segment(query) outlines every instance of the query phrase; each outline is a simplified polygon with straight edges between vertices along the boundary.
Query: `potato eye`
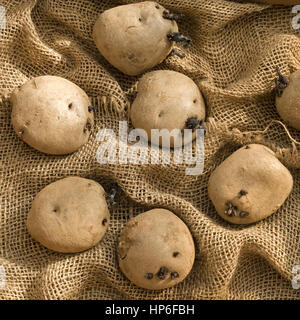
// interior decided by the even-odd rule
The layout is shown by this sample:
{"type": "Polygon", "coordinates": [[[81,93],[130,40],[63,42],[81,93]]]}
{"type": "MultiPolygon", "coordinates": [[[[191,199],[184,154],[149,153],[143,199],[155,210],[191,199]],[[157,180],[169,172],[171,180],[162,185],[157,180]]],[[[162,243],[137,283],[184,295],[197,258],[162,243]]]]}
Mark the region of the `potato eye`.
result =
{"type": "Polygon", "coordinates": [[[174,271],[176,272],[171,272],[171,279],[174,280],[174,279],[179,277],[179,276],[178,272],[174,271]]]}
{"type": "Polygon", "coordinates": [[[95,106],[88,106],[88,112],[91,112],[95,110],[95,106]]]}
{"type": "Polygon", "coordinates": [[[87,130],[91,131],[89,130],[91,130],[91,125],[89,121],[87,121],[86,126],[87,130]]]}
{"type": "Polygon", "coordinates": [[[153,277],[153,273],[146,273],[144,276],[145,278],[151,280],[153,277]]]}
{"type": "Polygon", "coordinates": [[[284,90],[288,85],[289,84],[289,80],[281,73],[279,68],[280,67],[276,66],[276,70],[278,75],[278,78],[275,78],[275,92],[278,97],[281,97],[284,90]]]}

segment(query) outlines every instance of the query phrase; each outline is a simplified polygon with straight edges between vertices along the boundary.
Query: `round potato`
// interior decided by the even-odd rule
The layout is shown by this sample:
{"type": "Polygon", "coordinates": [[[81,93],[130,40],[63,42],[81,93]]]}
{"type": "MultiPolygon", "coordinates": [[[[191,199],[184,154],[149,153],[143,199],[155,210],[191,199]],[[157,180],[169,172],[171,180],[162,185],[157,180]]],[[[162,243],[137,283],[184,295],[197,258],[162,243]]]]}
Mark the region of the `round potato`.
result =
{"type": "Polygon", "coordinates": [[[11,96],[12,110],[11,119],[14,130],[20,138],[32,147],[44,153],[58,155],[71,153],[77,150],[87,142],[94,122],[94,117],[88,96],[82,89],[70,81],[60,77],[52,76],[41,76],[28,81],[13,92],[11,96]]]}
{"type": "Polygon", "coordinates": [[[116,68],[128,75],[137,75],[153,67],[161,62],[168,56],[172,49],[174,42],[168,39],[168,35],[172,35],[174,32],[178,32],[178,27],[176,21],[167,19],[163,17],[165,9],[155,2],[148,1],[138,3],[119,6],[102,12],[95,24],[93,31],[93,36],[95,44],[102,55],[116,68]]]}
{"type": "Polygon", "coordinates": [[[293,185],[293,178],[289,171],[275,156],[273,151],[263,145],[251,144],[236,151],[215,169],[211,175],[208,184],[208,194],[220,216],[229,222],[236,224],[250,224],[266,218],[279,209],[291,192],[293,185]]]}
{"type": "Polygon", "coordinates": [[[109,212],[105,197],[105,192],[101,185],[94,181],[79,177],[68,177],[50,184],[40,191],[35,198],[27,218],[27,228],[32,237],[46,247],[57,252],[70,253],[80,252],[89,249],[99,242],[103,237],[108,227],[109,221],[109,212]]]}
{"type": "Polygon", "coordinates": [[[195,256],[195,252],[194,243],[190,232],[186,225],[176,215],[169,211],[164,209],[154,209],[149,211],[145,212],[130,220],[125,227],[119,239],[118,250],[118,257],[120,268],[127,278],[135,284],[140,287],[153,290],[158,290],[170,287],[182,281],[190,272],[194,262],[195,256]]]}
{"type": "Polygon", "coordinates": [[[281,118],[293,127],[298,130],[300,130],[300,69],[290,75],[289,79],[285,78],[284,76],[280,74],[278,82],[276,88],[277,92],[276,101],[276,107],[279,114],[281,118]]]}
{"type": "Polygon", "coordinates": [[[138,94],[132,106],[130,115],[133,126],[138,129],[142,129],[146,131],[149,141],[165,146],[178,147],[184,143],[189,143],[195,138],[195,129],[190,136],[186,136],[184,141],[182,138],[184,129],[194,129],[200,126],[205,118],[205,104],[201,93],[198,87],[192,79],[178,72],[166,70],[149,72],[142,77],[138,84],[138,94]],[[167,132],[160,131],[167,128],[167,132]],[[158,131],[150,131],[153,129],[158,129],[158,131]]]}

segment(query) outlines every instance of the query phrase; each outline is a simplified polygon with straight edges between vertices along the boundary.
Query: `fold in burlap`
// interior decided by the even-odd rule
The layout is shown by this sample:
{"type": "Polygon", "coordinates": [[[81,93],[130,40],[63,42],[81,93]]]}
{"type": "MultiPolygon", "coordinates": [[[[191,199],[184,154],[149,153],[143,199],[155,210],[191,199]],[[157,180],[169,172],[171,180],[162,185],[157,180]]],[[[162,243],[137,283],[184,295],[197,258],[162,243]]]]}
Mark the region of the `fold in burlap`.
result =
{"type": "MultiPolygon", "coordinates": [[[[118,121],[128,119],[128,103],[134,99],[138,77],[125,76],[109,65],[98,52],[92,40],[92,28],[98,14],[104,10],[129,1],[24,0],[18,1],[0,0],[7,11],[7,27],[0,32],[1,58],[0,70],[1,98],[0,118],[1,200],[0,231],[0,264],[6,269],[6,288],[0,291],[1,299],[256,299],[300,299],[300,290],[292,289],[292,267],[300,263],[299,239],[300,229],[300,187],[299,154],[282,126],[275,121],[265,133],[251,133],[264,130],[271,120],[280,120],[274,105],[273,82],[277,64],[285,75],[300,68],[300,48],[299,31],[293,30],[291,7],[275,7],[221,0],[165,0],[160,3],[172,11],[184,13],[186,17],[179,29],[193,40],[184,60],[172,56],[154,69],[169,69],[181,72],[192,78],[199,85],[206,99],[208,110],[208,132],[205,139],[205,170],[200,176],[185,176],[185,165],[99,165],[96,160],[96,152],[99,145],[95,135],[100,128],[118,129],[118,121]],[[39,153],[22,142],[13,131],[10,121],[11,107],[7,99],[12,90],[30,78],[45,74],[57,75],[69,79],[84,89],[92,99],[97,108],[95,112],[95,128],[87,145],[73,154],[65,156],[50,156],[39,153]],[[45,248],[31,238],[26,230],[25,221],[33,199],[40,190],[51,182],[71,174],[94,179],[107,187],[112,180],[118,182],[123,191],[111,213],[111,224],[103,240],[94,248],[79,254],[59,254],[45,248]],[[289,167],[294,178],[294,187],[292,193],[280,210],[267,219],[249,226],[236,226],[223,221],[217,214],[207,195],[207,182],[212,170],[241,145],[253,141],[262,143],[272,147],[282,162],[289,167]],[[128,219],[152,207],[164,207],[176,213],[190,227],[196,246],[196,260],[191,273],[183,282],[172,288],[156,292],[140,289],[128,281],[118,267],[116,255],[117,238],[128,219]]],[[[300,141],[300,132],[288,127],[291,137],[300,141]]]]}

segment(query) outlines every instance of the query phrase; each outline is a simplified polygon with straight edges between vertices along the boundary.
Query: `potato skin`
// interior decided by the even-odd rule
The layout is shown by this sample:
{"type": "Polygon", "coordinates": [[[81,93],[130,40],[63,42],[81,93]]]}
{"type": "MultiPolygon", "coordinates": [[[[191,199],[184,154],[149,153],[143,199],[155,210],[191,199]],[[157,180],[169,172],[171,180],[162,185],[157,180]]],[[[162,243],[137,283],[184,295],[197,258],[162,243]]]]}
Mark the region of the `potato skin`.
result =
{"type": "Polygon", "coordinates": [[[290,75],[289,79],[289,83],[287,87],[283,91],[281,97],[276,96],[276,107],[279,114],[281,118],[293,127],[298,130],[300,130],[300,69],[290,75]]]}
{"type": "Polygon", "coordinates": [[[160,63],[168,56],[173,47],[173,43],[167,39],[167,34],[178,31],[177,23],[163,18],[163,14],[164,8],[155,2],[149,1],[119,6],[105,11],[100,15],[94,26],[93,33],[93,38],[96,45],[101,54],[116,68],[127,75],[138,75],[160,63]],[[159,5],[159,9],[155,8],[159,5]]]}
{"type": "Polygon", "coordinates": [[[181,281],[188,275],[192,268],[195,257],[195,249],[193,240],[190,232],[186,225],[174,214],[168,210],[162,209],[153,209],[137,216],[129,221],[123,230],[119,239],[118,248],[118,259],[120,268],[127,278],[139,287],[152,290],[159,290],[173,286],[181,281]],[[160,279],[157,274],[162,267],[168,269],[164,278],[160,279]],[[172,279],[172,272],[177,272],[179,276],[172,279]],[[152,274],[152,279],[146,279],[145,274],[152,274]]]}
{"type": "Polygon", "coordinates": [[[15,89],[11,96],[12,110],[11,119],[14,130],[20,138],[32,147],[44,153],[57,155],[66,154],[76,151],[88,141],[90,131],[84,129],[89,121],[91,130],[94,120],[93,113],[88,111],[88,106],[90,106],[90,100],[84,91],[79,87],[63,77],[49,76],[40,76],[28,81],[18,89],[15,89]]]}
{"type": "Polygon", "coordinates": [[[275,156],[272,150],[262,145],[252,144],[236,151],[226,159],[214,170],[209,179],[208,186],[208,194],[220,216],[229,222],[236,224],[250,224],[266,218],[279,209],[291,192],[293,185],[293,178],[289,171],[275,156]],[[230,202],[237,207],[237,216],[229,216],[224,212],[228,207],[227,202],[230,202]],[[240,217],[240,212],[248,212],[249,216],[240,217]],[[240,194],[241,190],[247,191],[245,195],[240,194]]]}
{"type": "MultiPolygon", "coordinates": [[[[160,70],[147,73],[141,79],[138,84],[138,94],[132,105],[130,115],[133,126],[146,131],[148,136],[148,140],[151,141],[151,129],[166,129],[170,131],[174,129],[183,130],[186,126],[186,122],[188,118],[195,117],[199,120],[205,120],[205,105],[203,97],[198,87],[192,79],[180,73],[169,70],[160,70]]],[[[172,138],[171,143],[172,147],[177,146],[172,138]]],[[[192,139],[196,136],[194,132],[192,139]]],[[[181,141],[180,146],[183,145],[181,141]]],[[[191,141],[185,141],[188,143],[191,141]]]]}
{"type": "Polygon", "coordinates": [[[68,177],[50,184],[40,191],[33,201],[31,209],[28,214],[26,225],[29,232],[33,238],[44,246],[50,249],[58,252],[69,253],[81,252],[90,248],[97,244],[103,237],[109,225],[109,212],[105,198],[105,192],[101,185],[92,180],[79,177],[68,177]]]}

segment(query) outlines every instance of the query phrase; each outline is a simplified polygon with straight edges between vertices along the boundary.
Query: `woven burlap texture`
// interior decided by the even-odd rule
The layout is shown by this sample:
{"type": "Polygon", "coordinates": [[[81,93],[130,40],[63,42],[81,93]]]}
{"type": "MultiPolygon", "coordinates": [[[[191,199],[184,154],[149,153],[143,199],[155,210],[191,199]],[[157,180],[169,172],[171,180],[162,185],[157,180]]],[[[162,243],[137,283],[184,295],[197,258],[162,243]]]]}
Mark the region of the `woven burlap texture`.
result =
{"type": "MultiPolygon", "coordinates": [[[[118,132],[119,121],[128,119],[128,111],[136,93],[136,85],[139,78],[124,75],[114,68],[99,54],[92,40],[92,28],[99,14],[108,8],[135,1],[17,0],[1,0],[1,5],[6,8],[6,28],[0,31],[1,60],[0,71],[1,104],[0,113],[1,204],[0,227],[0,264],[6,269],[6,287],[0,291],[0,299],[300,299],[300,290],[292,289],[292,267],[300,263],[300,191],[299,154],[282,126],[275,121],[264,134],[250,133],[264,130],[271,120],[280,120],[274,105],[273,85],[276,65],[286,75],[300,68],[300,48],[299,31],[291,29],[293,15],[290,7],[251,4],[221,0],[166,0],[159,2],[172,11],[185,14],[186,19],[179,23],[180,30],[192,40],[191,46],[186,52],[186,58],[170,57],[154,69],[169,69],[184,73],[198,84],[206,99],[208,114],[204,169],[203,175],[185,176],[186,165],[164,164],[141,165],[99,164],[95,157],[100,143],[95,137],[100,128],[110,128],[118,132]],[[50,183],[71,175],[92,178],[107,187],[114,180],[123,189],[117,203],[111,210],[111,223],[103,240],[92,249],[78,254],[61,254],[48,250],[32,239],[26,230],[25,221],[33,199],[40,190],[50,183]],[[64,156],[47,156],[33,149],[21,141],[13,131],[10,121],[11,106],[9,102],[10,93],[31,78],[46,74],[61,76],[71,80],[87,92],[95,106],[95,127],[88,143],[76,153],[64,156]],[[271,146],[283,163],[289,167],[294,178],[294,187],[292,193],[280,210],[267,219],[248,226],[238,226],[227,223],[218,216],[207,195],[207,183],[212,170],[240,146],[255,141],[271,146]],[[174,212],[187,224],[194,238],[196,249],[196,259],[191,273],[183,282],[172,288],[160,291],[150,291],[139,288],[129,282],[119,269],[116,254],[118,236],[129,219],[153,207],[164,207],[174,212]]],[[[300,132],[288,127],[290,135],[300,141],[300,132]]]]}

